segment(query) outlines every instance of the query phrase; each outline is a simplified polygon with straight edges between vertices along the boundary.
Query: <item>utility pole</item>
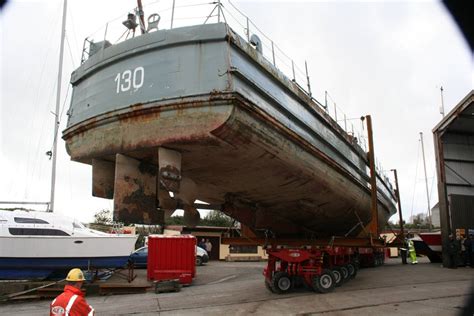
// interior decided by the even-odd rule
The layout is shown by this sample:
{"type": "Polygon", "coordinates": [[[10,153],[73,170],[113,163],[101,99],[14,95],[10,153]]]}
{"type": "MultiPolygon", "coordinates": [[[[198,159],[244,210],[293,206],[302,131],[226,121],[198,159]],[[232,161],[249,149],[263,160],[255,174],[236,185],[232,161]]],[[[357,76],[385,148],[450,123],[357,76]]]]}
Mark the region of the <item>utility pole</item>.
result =
{"type": "Polygon", "coordinates": [[[420,136],[422,151],[423,162],[424,168],[425,177],[426,193],[427,197],[428,213],[429,227],[429,231],[433,230],[432,229],[431,210],[430,206],[430,202],[427,177],[426,165],[424,148],[423,135],[422,131],[421,133],[420,131],[420,136]]]}
{"type": "Polygon", "coordinates": [[[58,75],[57,89],[56,94],[56,104],[54,116],[54,136],[52,154],[52,168],[51,185],[50,202],[48,211],[53,213],[54,209],[55,188],[56,174],[57,152],[57,139],[60,121],[60,105],[61,93],[62,73],[63,59],[64,45],[66,22],[67,4],[67,0],[64,0],[61,35],[60,48],[58,75]]]}

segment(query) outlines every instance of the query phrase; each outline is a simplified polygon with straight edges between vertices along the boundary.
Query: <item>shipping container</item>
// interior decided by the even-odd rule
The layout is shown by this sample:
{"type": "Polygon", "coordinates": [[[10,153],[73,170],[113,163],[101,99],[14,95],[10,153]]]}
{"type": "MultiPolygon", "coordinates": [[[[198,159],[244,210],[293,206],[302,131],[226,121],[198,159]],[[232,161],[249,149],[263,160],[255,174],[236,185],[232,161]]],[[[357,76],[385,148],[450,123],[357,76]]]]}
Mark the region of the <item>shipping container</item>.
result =
{"type": "Polygon", "coordinates": [[[191,284],[196,272],[195,259],[196,261],[196,237],[189,235],[174,236],[156,235],[150,235],[148,239],[148,251],[147,274],[148,280],[153,281],[157,281],[179,279],[181,284],[191,284]]]}

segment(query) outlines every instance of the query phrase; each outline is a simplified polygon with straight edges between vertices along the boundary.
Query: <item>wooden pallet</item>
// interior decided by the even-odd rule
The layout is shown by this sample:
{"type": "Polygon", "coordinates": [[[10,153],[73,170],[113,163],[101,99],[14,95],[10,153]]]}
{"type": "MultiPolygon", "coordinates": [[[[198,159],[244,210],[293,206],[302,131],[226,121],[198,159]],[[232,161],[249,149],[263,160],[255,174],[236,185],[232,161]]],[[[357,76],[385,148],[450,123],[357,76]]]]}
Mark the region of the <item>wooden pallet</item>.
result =
{"type": "Polygon", "coordinates": [[[156,281],[154,283],[155,288],[155,292],[156,294],[170,292],[178,292],[180,291],[182,286],[177,278],[172,280],[156,281]]]}

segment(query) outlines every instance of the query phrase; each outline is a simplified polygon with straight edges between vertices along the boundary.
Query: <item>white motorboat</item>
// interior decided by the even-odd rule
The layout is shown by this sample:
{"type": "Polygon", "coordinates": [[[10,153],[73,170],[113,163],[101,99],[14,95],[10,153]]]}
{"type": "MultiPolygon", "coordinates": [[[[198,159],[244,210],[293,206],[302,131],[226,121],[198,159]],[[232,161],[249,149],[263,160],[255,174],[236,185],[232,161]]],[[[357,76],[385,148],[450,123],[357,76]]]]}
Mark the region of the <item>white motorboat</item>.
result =
{"type": "Polygon", "coordinates": [[[56,273],[60,273],[75,267],[84,269],[121,268],[126,265],[130,255],[133,251],[137,236],[133,235],[116,233],[112,234],[102,232],[88,228],[76,220],[52,213],[44,212],[14,210],[16,211],[0,211],[0,279],[44,279],[56,273]]]}

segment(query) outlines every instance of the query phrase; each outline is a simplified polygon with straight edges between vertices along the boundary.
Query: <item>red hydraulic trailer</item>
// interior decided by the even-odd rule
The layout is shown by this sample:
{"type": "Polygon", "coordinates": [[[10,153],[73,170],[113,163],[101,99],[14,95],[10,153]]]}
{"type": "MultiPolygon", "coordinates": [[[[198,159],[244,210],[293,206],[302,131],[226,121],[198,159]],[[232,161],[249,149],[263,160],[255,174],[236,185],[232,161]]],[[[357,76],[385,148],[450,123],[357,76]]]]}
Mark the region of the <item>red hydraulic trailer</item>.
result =
{"type": "Polygon", "coordinates": [[[271,247],[266,249],[269,256],[267,267],[264,269],[265,283],[266,287],[271,291],[275,293],[284,293],[290,291],[293,286],[303,283],[308,287],[322,293],[329,292],[350,278],[355,277],[357,270],[357,263],[353,258],[352,248],[333,248],[305,247],[304,249],[294,248],[290,248],[274,249],[271,247]]]}
{"type": "Polygon", "coordinates": [[[361,262],[371,266],[376,266],[383,263],[384,255],[385,240],[379,238],[376,175],[371,123],[370,115],[367,118],[369,149],[368,155],[370,170],[371,202],[371,221],[366,225],[359,223],[364,230],[357,238],[347,237],[350,232],[340,237],[335,236],[325,239],[310,239],[298,238],[294,239],[262,238],[256,238],[256,234],[248,237],[245,233],[246,229],[242,229],[244,237],[234,238],[223,238],[222,243],[232,245],[263,245],[268,255],[268,261],[263,273],[267,289],[275,293],[288,293],[293,287],[301,284],[318,292],[325,293],[330,292],[348,280],[355,277],[361,262]]]}
{"type": "Polygon", "coordinates": [[[270,239],[248,238],[223,238],[222,242],[226,244],[239,245],[254,244],[264,245],[268,258],[267,266],[264,268],[265,286],[272,292],[280,294],[289,292],[296,286],[302,285],[321,293],[329,292],[356,276],[361,263],[368,266],[376,266],[383,263],[384,254],[383,250],[385,245],[383,239],[357,238],[338,238],[309,240],[297,239],[270,239]]]}

